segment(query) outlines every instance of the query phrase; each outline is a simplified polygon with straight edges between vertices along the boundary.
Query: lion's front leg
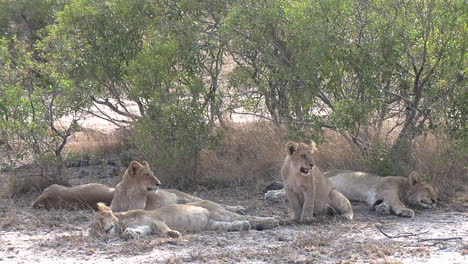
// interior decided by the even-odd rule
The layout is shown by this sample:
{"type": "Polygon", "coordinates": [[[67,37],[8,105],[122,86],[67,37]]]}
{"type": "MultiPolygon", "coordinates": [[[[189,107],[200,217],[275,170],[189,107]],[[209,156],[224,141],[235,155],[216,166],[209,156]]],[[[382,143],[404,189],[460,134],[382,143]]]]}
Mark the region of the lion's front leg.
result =
{"type": "Polygon", "coordinates": [[[390,206],[390,210],[396,214],[394,215],[405,217],[410,217],[408,218],[414,217],[414,211],[408,208],[402,203],[398,197],[393,197],[387,201],[390,206]]]}
{"type": "Polygon", "coordinates": [[[248,215],[244,217],[247,220],[251,223],[252,229],[258,230],[258,231],[270,229],[275,228],[279,226],[279,221],[273,217],[264,217],[250,216],[248,215]]]}
{"type": "Polygon", "coordinates": [[[293,212],[293,216],[292,221],[299,221],[302,213],[303,209],[302,205],[299,199],[299,195],[293,192],[291,189],[287,188],[286,189],[286,194],[288,199],[289,205],[289,206],[293,212]]]}
{"type": "Polygon", "coordinates": [[[340,215],[346,218],[347,219],[352,220],[353,218],[353,210],[350,202],[349,201],[343,194],[336,190],[332,190],[330,194],[331,206],[332,204],[333,209],[337,211],[338,215],[340,215]]]}
{"type": "Polygon", "coordinates": [[[208,229],[210,230],[225,231],[246,231],[250,230],[251,226],[249,221],[245,220],[227,221],[222,221],[210,219],[208,225],[208,229]]]}
{"type": "Polygon", "coordinates": [[[168,227],[166,223],[162,221],[154,219],[151,224],[152,233],[154,233],[167,236],[174,238],[177,238],[181,236],[180,232],[175,230],[173,230],[169,227],[168,227]]]}
{"type": "Polygon", "coordinates": [[[308,192],[304,192],[304,203],[302,211],[300,218],[300,223],[305,223],[310,222],[313,218],[313,214],[315,205],[315,188],[313,188],[314,190],[308,192]]]}

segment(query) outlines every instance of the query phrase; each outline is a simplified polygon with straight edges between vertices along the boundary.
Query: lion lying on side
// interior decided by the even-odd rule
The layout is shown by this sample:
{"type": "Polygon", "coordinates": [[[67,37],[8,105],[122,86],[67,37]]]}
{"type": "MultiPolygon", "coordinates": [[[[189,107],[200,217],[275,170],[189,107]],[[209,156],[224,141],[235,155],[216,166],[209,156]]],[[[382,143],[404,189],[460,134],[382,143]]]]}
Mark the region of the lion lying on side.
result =
{"type": "Polygon", "coordinates": [[[45,189],[41,195],[32,203],[32,207],[36,208],[40,208],[42,207],[47,209],[52,208],[68,208],[72,209],[85,208],[92,208],[96,209],[96,204],[99,202],[110,204],[114,196],[115,189],[102,184],[92,183],[72,187],[68,187],[56,184],[54,184],[45,189]]]}
{"type": "Polygon", "coordinates": [[[134,210],[118,213],[114,213],[111,208],[107,207],[102,202],[98,204],[99,213],[95,215],[91,227],[90,234],[94,235],[113,234],[120,234],[127,238],[137,238],[154,234],[172,237],[181,237],[179,230],[189,232],[198,232],[206,230],[236,231],[247,230],[251,228],[259,230],[270,229],[278,226],[278,221],[271,217],[257,217],[237,214],[226,210],[218,204],[204,200],[187,204],[175,204],[166,206],[152,211],[138,210],[134,210]]]}
{"type": "Polygon", "coordinates": [[[405,203],[414,207],[431,208],[435,207],[437,202],[437,197],[435,189],[428,183],[423,180],[418,172],[412,172],[408,178],[396,176],[391,176],[383,177],[368,173],[352,171],[335,170],[326,173],[332,183],[350,200],[366,202],[374,208],[379,215],[386,215],[392,213],[398,216],[409,217],[414,217],[414,211],[406,207],[405,203]]]}
{"type": "Polygon", "coordinates": [[[303,143],[289,142],[286,146],[287,155],[282,166],[281,172],[289,205],[293,212],[293,221],[306,222],[310,221],[315,216],[333,214],[340,215],[348,219],[353,219],[353,211],[349,200],[338,191],[334,187],[331,182],[327,179],[316,165],[313,158],[313,154],[316,150],[314,142],[310,145],[303,143]]]}
{"type": "MultiPolygon", "coordinates": [[[[201,199],[174,189],[157,190],[160,184],[160,180],[156,177],[146,162],[140,163],[133,160],[125,172],[121,182],[117,185],[115,189],[102,184],[93,183],[71,187],[67,187],[55,184],[45,189],[44,192],[31,204],[35,208],[68,208],[72,209],[79,208],[96,208],[96,203],[101,202],[110,205],[115,212],[126,211],[136,209],[140,209],[151,210],[172,204],[183,204],[192,202],[201,201],[201,199]]],[[[243,212],[245,209],[241,206],[225,206],[226,209],[236,212],[243,212]]]]}

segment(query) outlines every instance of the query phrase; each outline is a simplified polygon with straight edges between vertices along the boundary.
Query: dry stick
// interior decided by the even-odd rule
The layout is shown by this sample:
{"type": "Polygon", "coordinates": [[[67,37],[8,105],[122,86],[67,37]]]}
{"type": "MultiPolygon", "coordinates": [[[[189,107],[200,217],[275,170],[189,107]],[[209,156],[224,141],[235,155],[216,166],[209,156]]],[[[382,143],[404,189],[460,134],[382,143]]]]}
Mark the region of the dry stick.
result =
{"type": "Polygon", "coordinates": [[[462,237],[450,237],[446,238],[434,238],[422,239],[418,240],[418,242],[431,241],[440,241],[457,240],[462,240],[462,237]]]}
{"type": "Polygon", "coordinates": [[[386,234],[380,227],[376,226],[375,226],[380,232],[388,238],[396,238],[405,237],[414,236],[422,234],[429,232],[428,231],[415,234],[411,233],[405,233],[393,236],[386,234]]]}

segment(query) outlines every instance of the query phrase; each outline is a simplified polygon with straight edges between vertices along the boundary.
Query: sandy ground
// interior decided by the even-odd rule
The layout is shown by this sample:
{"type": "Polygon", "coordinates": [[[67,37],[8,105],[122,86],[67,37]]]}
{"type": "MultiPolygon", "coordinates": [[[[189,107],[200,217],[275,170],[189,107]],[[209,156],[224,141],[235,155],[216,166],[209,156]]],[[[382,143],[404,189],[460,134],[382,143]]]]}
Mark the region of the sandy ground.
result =
{"type": "MultiPolygon", "coordinates": [[[[354,204],[355,218],[352,222],[331,217],[321,218],[308,225],[282,225],[274,230],[224,233],[206,232],[195,234],[185,234],[179,239],[160,238],[154,237],[144,239],[128,241],[115,237],[94,238],[88,235],[88,228],[94,212],[90,210],[77,211],[32,209],[29,205],[38,193],[12,198],[6,197],[6,193],[2,193],[0,204],[0,263],[468,263],[468,213],[466,207],[460,206],[455,210],[442,205],[436,209],[416,211],[416,216],[411,219],[392,216],[378,217],[363,204],[354,204]]],[[[274,216],[284,220],[290,216],[286,204],[264,201],[260,193],[245,193],[240,189],[199,190],[194,195],[222,203],[245,206],[249,215],[274,216]]],[[[70,173],[72,183],[83,183],[76,173],[70,173]]],[[[114,177],[94,180],[113,184],[118,180],[114,177]]],[[[6,174],[0,176],[1,186],[6,186],[6,174]]]]}

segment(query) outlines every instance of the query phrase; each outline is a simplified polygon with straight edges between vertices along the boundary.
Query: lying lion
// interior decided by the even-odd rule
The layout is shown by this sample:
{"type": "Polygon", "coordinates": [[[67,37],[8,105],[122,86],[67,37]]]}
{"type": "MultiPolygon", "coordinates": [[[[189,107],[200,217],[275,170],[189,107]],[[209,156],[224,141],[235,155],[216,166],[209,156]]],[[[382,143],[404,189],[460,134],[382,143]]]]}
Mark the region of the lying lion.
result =
{"type": "MultiPolygon", "coordinates": [[[[174,189],[157,190],[160,184],[160,180],[156,177],[146,162],[140,163],[133,160],[125,172],[121,182],[117,185],[115,189],[102,184],[93,183],[71,187],[67,187],[55,184],[45,189],[44,192],[31,204],[35,208],[68,208],[72,209],[79,208],[96,208],[96,203],[101,202],[110,205],[114,211],[118,212],[139,209],[151,210],[172,204],[183,204],[192,202],[201,201],[201,199],[174,189]]],[[[226,209],[237,212],[243,212],[245,209],[241,206],[225,206],[226,209]]]]}
{"type": "MultiPolygon", "coordinates": [[[[136,161],[133,161],[125,172],[121,182],[116,186],[113,200],[110,207],[113,212],[120,212],[138,209],[152,210],[173,204],[184,204],[193,202],[202,201],[202,199],[190,195],[174,189],[164,190],[157,190],[160,184],[159,180],[153,173],[146,162],[140,163],[136,161]]],[[[221,205],[227,210],[235,212],[243,212],[245,209],[241,206],[235,206],[221,205]]]]}
{"type": "Polygon", "coordinates": [[[310,145],[303,143],[289,142],[286,146],[287,155],[282,166],[281,172],[289,205],[293,212],[293,221],[306,222],[310,221],[315,216],[333,214],[340,215],[348,219],[353,219],[353,211],[349,200],[338,191],[334,187],[315,164],[313,156],[316,149],[314,143],[310,145]]]}
{"type": "Polygon", "coordinates": [[[72,209],[83,208],[94,208],[95,210],[97,202],[102,202],[106,204],[110,204],[114,195],[115,189],[102,184],[92,183],[72,187],[68,187],[56,184],[54,184],[45,189],[41,195],[32,203],[32,207],[37,208],[44,208],[48,209],[53,208],[59,209],[60,208],[68,208],[72,209]]]}
{"type": "Polygon", "coordinates": [[[107,207],[102,203],[97,204],[99,213],[95,215],[92,223],[90,232],[92,235],[115,234],[120,234],[127,238],[137,238],[154,234],[172,237],[181,237],[179,230],[189,232],[198,232],[206,230],[233,231],[249,230],[251,228],[259,230],[270,229],[278,226],[278,221],[271,217],[260,217],[241,215],[228,211],[218,204],[204,200],[196,202],[187,204],[175,204],[166,206],[152,211],[138,210],[134,210],[118,213],[114,213],[111,208],[107,207]]]}
{"type": "Polygon", "coordinates": [[[435,189],[428,183],[423,180],[418,172],[412,172],[408,178],[396,176],[391,176],[383,177],[368,173],[352,171],[335,170],[326,173],[332,183],[350,200],[366,202],[374,208],[379,215],[385,215],[393,213],[398,216],[409,217],[414,217],[414,211],[406,207],[406,204],[414,207],[431,208],[435,207],[437,202],[437,197],[435,189]]]}

